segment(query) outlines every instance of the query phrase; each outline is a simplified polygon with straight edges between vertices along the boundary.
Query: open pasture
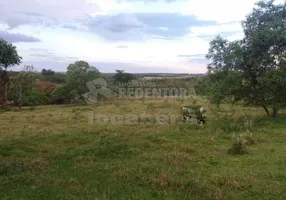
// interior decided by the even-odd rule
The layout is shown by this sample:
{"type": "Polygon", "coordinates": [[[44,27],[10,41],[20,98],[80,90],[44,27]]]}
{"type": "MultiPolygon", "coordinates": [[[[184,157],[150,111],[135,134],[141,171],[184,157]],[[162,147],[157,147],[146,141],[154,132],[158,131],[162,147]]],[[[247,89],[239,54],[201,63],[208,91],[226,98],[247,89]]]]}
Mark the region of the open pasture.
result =
{"type": "MultiPolygon", "coordinates": [[[[102,102],[92,106],[40,106],[33,110],[25,108],[21,111],[14,110],[0,114],[0,189],[1,199],[30,199],[86,199],[179,199],[252,199],[285,199],[286,171],[286,119],[283,113],[275,119],[264,116],[264,111],[260,108],[224,105],[219,109],[210,105],[205,100],[200,100],[196,103],[204,106],[207,112],[207,123],[203,126],[192,124],[163,125],[155,124],[136,124],[132,125],[120,124],[101,125],[88,123],[89,112],[105,114],[139,114],[143,113],[154,114],[179,114],[181,102],[176,99],[170,100],[136,100],[108,102],[102,102]],[[246,152],[242,155],[231,155],[228,150],[232,147],[232,134],[237,135],[246,131],[251,131],[254,142],[246,147],[246,152]]],[[[191,100],[185,100],[184,105],[193,104],[191,100]]]]}

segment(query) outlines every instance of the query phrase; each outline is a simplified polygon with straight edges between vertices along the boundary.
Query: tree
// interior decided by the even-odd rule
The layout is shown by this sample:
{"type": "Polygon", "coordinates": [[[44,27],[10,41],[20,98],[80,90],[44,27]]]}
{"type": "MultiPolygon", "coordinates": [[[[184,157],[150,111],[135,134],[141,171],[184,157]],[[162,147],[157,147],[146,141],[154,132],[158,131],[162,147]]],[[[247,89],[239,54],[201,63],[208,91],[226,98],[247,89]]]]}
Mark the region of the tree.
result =
{"type": "Polygon", "coordinates": [[[24,65],[23,71],[31,73],[36,73],[37,72],[34,66],[32,65],[24,65]]]}
{"type": "Polygon", "coordinates": [[[73,98],[71,94],[71,88],[69,88],[67,84],[62,84],[58,86],[52,91],[52,93],[51,94],[53,102],[57,104],[60,104],[64,102],[64,100],[69,100],[73,98]]]}
{"type": "Polygon", "coordinates": [[[55,75],[55,72],[50,69],[45,70],[47,69],[42,69],[41,75],[42,74],[44,76],[51,76],[55,75]]]}
{"type": "Polygon", "coordinates": [[[86,85],[86,82],[91,81],[100,77],[101,77],[101,75],[99,71],[94,67],[89,65],[87,62],[83,61],[78,61],[73,64],[70,64],[67,68],[67,83],[66,83],[71,90],[74,90],[77,95],[75,96],[78,96],[87,92],[88,92],[88,89],[86,85]]]}
{"type": "MultiPolygon", "coordinates": [[[[39,79],[42,81],[57,83],[65,83],[66,81],[66,77],[68,76],[64,73],[56,73],[56,71],[54,75],[43,75],[41,72],[41,76],[40,74],[39,79]]],[[[48,73],[50,73],[49,71],[48,73]]]]}
{"type": "Polygon", "coordinates": [[[133,77],[135,76],[129,73],[125,73],[124,70],[116,70],[116,74],[113,77],[115,83],[119,83],[118,82],[122,83],[126,83],[137,78],[133,77]]]}
{"type": "Polygon", "coordinates": [[[35,86],[39,91],[43,93],[47,96],[51,96],[50,95],[52,92],[59,84],[51,82],[42,81],[38,80],[37,81],[36,79],[35,86]]]}
{"type": "Polygon", "coordinates": [[[258,2],[253,10],[242,23],[244,31],[244,38],[241,40],[230,42],[219,36],[210,42],[210,46],[209,51],[206,57],[212,60],[208,67],[211,83],[208,89],[208,93],[211,100],[219,104],[225,98],[231,96],[236,100],[243,100],[248,103],[262,106],[266,113],[276,118],[278,112],[281,107],[285,106],[286,102],[286,93],[285,89],[286,83],[286,72],[285,68],[286,56],[286,4],[276,4],[272,1],[262,1],[258,2]]]}
{"type": "Polygon", "coordinates": [[[15,46],[2,39],[0,39],[0,102],[2,101],[7,102],[8,86],[9,81],[9,77],[7,73],[7,68],[15,65],[19,65],[21,63],[21,59],[22,59],[18,54],[15,46]]]}
{"type": "Polygon", "coordinates": [[[15,102],[21,110],[21,106],[22,107],[29,97],[29,93],[32,91],[34,82],[35,80],[35,76],[33,73],[25,72],[21,72],[17,74],[17,76],[11,78],[10,89],[10,93],[14,102],[15,102]]]}

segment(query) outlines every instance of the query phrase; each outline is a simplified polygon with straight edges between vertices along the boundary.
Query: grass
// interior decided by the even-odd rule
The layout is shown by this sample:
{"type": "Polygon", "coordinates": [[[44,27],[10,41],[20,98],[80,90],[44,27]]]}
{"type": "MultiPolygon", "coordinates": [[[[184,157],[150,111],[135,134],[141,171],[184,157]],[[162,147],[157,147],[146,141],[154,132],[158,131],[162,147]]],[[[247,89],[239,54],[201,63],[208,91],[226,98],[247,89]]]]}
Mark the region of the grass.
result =
{"type": "MultiPolygon", "coordinates": [[[[286,115],[273,119],[264,116],[263,109],[247,107],[223,105],[220,110],[215,109],[204,100],[198,102],[207,109],[207,123],[203,126],[192,124],[162,125],[108,125],[88,124],[88,113],[92,112],[104,114],[118,113],[123,114],[150,113],[179,114],[181,102],[176,100],[131,100],[114,102],[101,102],[93,106],[41,106],[32,111],[26,108],[19,112],[13,111],[0,113],[0,189],[1,199],[60,199],[103,199],[217,199],[285,199],[286,171],[285,164],[286,142],[286,115]],[[247,153],[240,155],[232,155],[228,153],[232,145],[232,135],[242,133],[251,128],[254,144],[247,146],[247,153]],[[250,128],[245,124],[250,120],[254,123],[250,128]]],[[[185,100],[184,105],[193,104],[185,100]]]]}

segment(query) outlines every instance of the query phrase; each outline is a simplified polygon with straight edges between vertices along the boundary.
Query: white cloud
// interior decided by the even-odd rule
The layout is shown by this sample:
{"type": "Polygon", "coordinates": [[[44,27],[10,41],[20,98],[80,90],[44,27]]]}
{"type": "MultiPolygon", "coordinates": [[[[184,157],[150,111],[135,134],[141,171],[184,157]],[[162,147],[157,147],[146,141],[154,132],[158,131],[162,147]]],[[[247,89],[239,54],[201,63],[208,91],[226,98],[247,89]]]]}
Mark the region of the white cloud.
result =
{"type": "Polygon", "coordinates": [[[194,27],[190,28],[190,36],[199,36],[212,35],[216,35],[223,32],[238,32],[242,31],[242,29],[240,23],[230,23],[228,24],[223,24],[207,26],[198,27],[194,27]]]}
{"type": "Polygon", "coordinates": [[[7,21],[9,22],[22,21],[22,20],[30,22],[31,20],[35,19],[35,16],[41,17],[46,16],[52,18],[56,20],[68,20],[66,21],[80,19],[84,18],[87,14],[101,11],[101,9],[96,3],[85,0],[26,0],[22,1],[16,0],[2,0],[0,3],[0,11],[1,15],[0,18],[0,22],[7,21]]]}
{"type": "MultiPolygon", "coordinates": [[[[125,3],[120,3],[116,1],[112,0],[89,0],[88,2],[94,3],[94,4],[98,5],[100,11],[98,12],[101,14],[105,15],[116,12],[120,12],[129,10],[133,10],[132,9],[130,5],[131,4],[125,3]]],[[[96,14],[96,13],[97,12],[93,13],[96,14]]]]}
{"type": "Polygon", "coordinates": [[[188,0],[188,1],[185,6],[185,7],[182,11],[182,13],[190,15],[193,15],[197,17],[201,20],[211,20],[216,21],[220,23],[224,23],[243,20],[247,14],[251,11],[256,1],[254,0],[211,0],[213,1],[207,0],[188,0]]]}
{"type": "MultiPolygon", "coordinates": [[[[187,0],[185,5],[181,13],[189,15],[193,15],[197,17],[201,20],[212,20],[221,23],[226,23],[235,21],[239,21],[243,20],[246,16],[246,15],[250,13],[258,0],[187,0]]],[[[285,3],[285,0],[276,0],[275,3],[285,3]]]]}

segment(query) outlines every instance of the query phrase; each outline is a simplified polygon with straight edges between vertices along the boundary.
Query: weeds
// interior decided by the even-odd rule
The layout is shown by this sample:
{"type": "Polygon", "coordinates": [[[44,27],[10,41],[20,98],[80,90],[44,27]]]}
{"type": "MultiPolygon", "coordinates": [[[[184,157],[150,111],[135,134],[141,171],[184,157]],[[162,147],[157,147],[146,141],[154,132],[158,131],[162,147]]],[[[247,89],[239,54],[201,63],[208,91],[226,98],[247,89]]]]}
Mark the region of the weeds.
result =
{"type": "Polygon", "coordinates": [[[237,155],[238,154],[245,154],[247,151],[247,146],[253,145],[255,144],[255,140],[253,139],[252,134],[248,129],[247,131],[243,133],[238,135],[238,136],[234,134],[232,137],[232,148],[229,150],[231,154],[237,155]]]}
{"type": "Polygon", "coordinates": [[[232,146],[230,150],[229,148],[229,152],[232,154],[236,155],[240,155],[246,153],[246,140],[243,135],[244,134],[241,134],[237,136],[235,135],[232,136],[232,146]]]}

